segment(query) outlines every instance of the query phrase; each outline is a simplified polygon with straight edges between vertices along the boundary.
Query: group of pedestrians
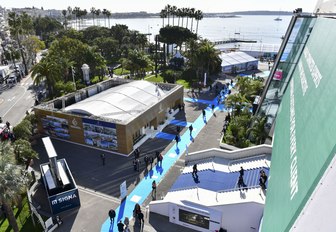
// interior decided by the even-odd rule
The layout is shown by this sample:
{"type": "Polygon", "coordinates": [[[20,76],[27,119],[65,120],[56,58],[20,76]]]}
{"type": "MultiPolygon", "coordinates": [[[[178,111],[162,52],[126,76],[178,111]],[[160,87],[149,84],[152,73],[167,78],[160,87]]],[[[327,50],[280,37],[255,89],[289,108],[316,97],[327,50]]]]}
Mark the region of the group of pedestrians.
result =
{"type": "MultiPolygon", "coordinates": [[[[129,229],[129,219],[130,218],[126,217],[125,216],[124,221],[123,223],[121,219],[117,224],[118,232],[127,232],[131,231],[129,229]]],[[[114,209],[110,209],[108,213],[112,225],[114,224],[114,220],[116,215],[116,213],[114,209]]]]}

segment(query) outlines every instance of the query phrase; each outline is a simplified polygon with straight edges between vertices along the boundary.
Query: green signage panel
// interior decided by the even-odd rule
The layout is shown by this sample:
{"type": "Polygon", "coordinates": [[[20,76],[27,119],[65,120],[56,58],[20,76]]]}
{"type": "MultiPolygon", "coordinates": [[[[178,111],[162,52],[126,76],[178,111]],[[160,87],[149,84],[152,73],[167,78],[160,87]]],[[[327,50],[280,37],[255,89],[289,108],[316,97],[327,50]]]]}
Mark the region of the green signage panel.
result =
{"type": "Polygon", "coordinates": [[[289,231],[317,184],[334,155],[333,150],[336,143],[335,135],[336,127],[336,109],[335,105],[336,95],[336,46],[334,46],[336,39],[336,20],[318,18],[309,39],[296,67],[290,83],[287,88],[277,115],[269,183],[267,193],[267,197],[262,228],[262,232],[279,231],[289,231]]]}

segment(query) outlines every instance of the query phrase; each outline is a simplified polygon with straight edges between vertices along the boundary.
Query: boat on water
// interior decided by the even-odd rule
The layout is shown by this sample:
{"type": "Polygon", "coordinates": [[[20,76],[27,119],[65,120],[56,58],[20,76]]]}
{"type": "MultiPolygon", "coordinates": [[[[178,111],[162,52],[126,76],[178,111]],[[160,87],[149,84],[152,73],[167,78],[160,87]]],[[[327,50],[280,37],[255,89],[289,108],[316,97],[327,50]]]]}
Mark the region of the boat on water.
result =
{"type": "Polygon", "coordinates": [[[275,21],[282,21],[282,18],[278,17],[273,20],[275,21]]]}

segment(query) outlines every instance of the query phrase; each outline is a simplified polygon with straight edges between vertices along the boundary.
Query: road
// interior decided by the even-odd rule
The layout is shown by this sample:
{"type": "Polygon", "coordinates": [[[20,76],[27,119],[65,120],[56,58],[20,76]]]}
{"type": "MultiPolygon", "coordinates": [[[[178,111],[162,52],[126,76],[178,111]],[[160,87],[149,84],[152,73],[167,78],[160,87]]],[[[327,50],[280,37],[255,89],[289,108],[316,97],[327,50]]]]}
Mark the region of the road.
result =
{"type": "Polygon", "coordinates": [[[33,83],[29,74],[27,77],[23,78],[20,82],[16,84],[11,87],[4,85],[0,85],[0,115],[2,118],[3,122],[9,121],[13,127],[16,125],[24,118],[26,111],[30,109],[34,105],[35,99],[35,93],[33,89],[33,83]]]}

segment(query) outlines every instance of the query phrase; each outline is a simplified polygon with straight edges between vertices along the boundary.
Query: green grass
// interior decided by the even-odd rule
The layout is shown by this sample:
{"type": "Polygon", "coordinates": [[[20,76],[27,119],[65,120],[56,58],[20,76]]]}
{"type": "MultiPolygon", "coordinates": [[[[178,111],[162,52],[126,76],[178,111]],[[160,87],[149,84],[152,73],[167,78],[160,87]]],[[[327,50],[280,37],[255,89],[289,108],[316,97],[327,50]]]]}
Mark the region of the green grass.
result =
{"type": "MultiPolygon", "coordinates": [[[[96,76],[92,79],[91,78],[91,83],[94,84],[100,82],[100,78],[102,77],[96,76]]],[[[103,80],[105,80],[109,79],[106,75],[105,77],[104,75],[103,80]]]]}
{"type": "Polygon", "coordinates": [[[125,75],[130,74],[130,71],[125,69],[119,68],[115,69],[114,68],[113,73],[116,75],[125,75]]]}
{"type": "MultiPolygon", "coordinates": [[[[32,220],[30,216],[29,206],[28,204],[27,197],[26,197],[22,200],[22,204],[23,206],[21,210],[17,209],[19,208],[14,208],[14,213],[15,217],[16,217],[20,232],[33,232],[31,231],[38,232],[42,232],[43,230],[42,226],[41,226],[36,218],[35,219],[36,227],[34,227],[32,220]]],[[[8,220],[6,219],[2,216],[0,219],[0,232],[13,232],[12,228],[9,224],[8,220]]]]}
{"type": "Polygon", "coordinates": [[[163,82],[163,78],[159,73],[156,78],[154,73],[154,75],[152,74],[148,75],[145,77],[146,82],[147,81],[158,83],[162,83],[163,82]]]}
{"type": "Polygon", "coordinates": [[[186,81],[187,80],[179,79],[181,80],[177,80],[176,83],[184,86],[185,89],[190,89],[191,87],[191,83],[186,81]]]}

